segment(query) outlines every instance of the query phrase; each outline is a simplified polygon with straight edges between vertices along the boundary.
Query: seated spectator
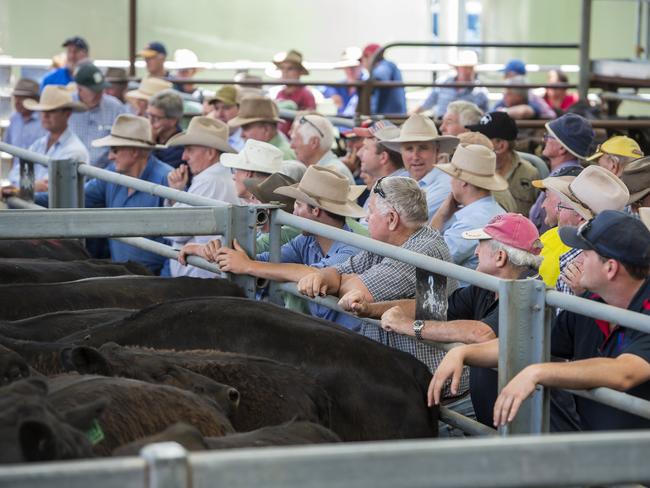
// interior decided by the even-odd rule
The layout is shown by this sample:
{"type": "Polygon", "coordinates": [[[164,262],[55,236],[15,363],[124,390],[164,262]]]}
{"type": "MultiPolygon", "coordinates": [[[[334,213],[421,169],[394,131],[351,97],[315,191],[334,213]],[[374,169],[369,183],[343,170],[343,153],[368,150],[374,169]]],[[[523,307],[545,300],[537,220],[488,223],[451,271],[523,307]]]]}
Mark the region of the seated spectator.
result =
{"type": "MultiPolygon", "coordinates": [[[[323,91],[323,96],[332,100],[337,110],[337,115],[351,116],[355,115],[358,103],[358,88],[354,86],[327,86],[323,91]]],[[[361,62],[362,52],[360,48],[356,47],[348,47],[343,51],[341,61],[337,64],[337,68],[342,69],[345,75],[345,82],[357,82],[367,79],[367,73],[362,69],[361,62]]]]}
{"type": "MultiPolygon", "coordinates": [[[[569,93],[567,88],[559,87],[547,87],[543,99],[556,113],[559,116],[567,112],[568,109],[573,105],[578,102],[579,98],[578,93],[569,93]]],[[[547,82],[550,84],[561,83],[568,83],[568,78],[566,74],[559,70],[549,70],[547,82]]]]}
{"type": "Polygon", "coordinates": [[[66,48],[65,55],[65,66],[60,67],[49,73],[44,77],[41,83],[41,93],[47,85],[61,85],[65,86],[74,81],[74,73],[77,66],[88,59],[89,55],[89,46],[85,39],[79,36],[75,36],[65,40],[62,46],[66,48]]]}
{"type": "MultiPolygon", "coordinates": [[[[309,75],[309,71],[304,67],[302,54],[294,49],[289,51],[277,53],[273,58],[273,62],[281,72],[282,80],[295,82],[300,81],[301,75],[309,75]]],[[[276,101],[291,101],[295,103],[296,110],[301,111],[312,111],[316,109],[316,102],[313,95],[307,86],[291,85],[286,85],[276,94],[276,101]]],[[[289,135],[291,127],[290,121],[285,121],[280,125],[280,129],[285,135],[289,135]]]]}
{"type": "Polygon", "coordinates": [[[148,77],[155,77],[164,78],[169,77],[169,72],[165,70],[165,64],[167,53],[166,47],[160,42],[154,41],[147,44],[142,50],[137,53],[140,57],[144,58],[148,77]]]}
{"type": "Polygon", "coordinates": [[[628,189],[630,194],[628,203],[630,212],[634,215],[638,214],[640,207],[650,207],[650,158],[643,158],[629,164],[620,177],[628,189]]]}
{"type": "MultiPolygon", "coordinates": [[[[209,107],[209,111],[205,115],[228,124],[228,122],[237,116],[239,112],[239,105],[237,89],[234,85],[222,85],[212,97],[206,100],[209,107]]],[[[242,137],[242,127],[229,127],[229,134],[228,143],[237,151],[241,151],[244,146],[244,140],[242,137]]]]}
{"type": "Polygon", "coordinates": [[[241,152],[237,154],[222,154],[220,161],[221,165],[231,170],[232,174],[232,178],[237,196],[242,199],[243,203],[252,203],[252,195],[244,184],[244,181],[251,178],[263,179],[274,173],[280,172],[282,168],[282,154],[280,150],[273,145],[252,139],[248,139],[241,152]]]}
{"type": "MultiPolygon", "coordinates": [[[[639,331],[563,310],[557,317],[551,332],[551,355],[564,360],[530,365],[517,374],[499,394],[493,410],[493,426],[502,426],[514,420],[522,403],[535,391],[538,385],[552,388],[575,389],[611,388],[650,401],[650,354],[648,350],[648,334],[639,331]]],[[[564,243],[573,248],[582,248],[585,255],[581,286],[590,292],[588,297],[593,300],[644,314],[650,313],[645,305],[650,298],[650,231],[639,221],[621,212],[605,210],[581,228],[569,227],[561,229],[560,235],[564,243]]],[[[495,340],[486,343],[462,346],[449,352],[435,373],[429,388],[429,405],[439,404],[443,387],[450,378],[452,394],[457,388],[463,364],[480,366],[486,368],[498,366],[499,342],[495,340]]],[[[649,420],[604,404],[576,396],[575,403],[582,430],[650,429],[649,420]]]]}
{"type": "MultiPolygon", "coordinates": [[[[166,144],[171,147],[180,146],[184,148],[182,158],[185,163],[169,173],[167,177],[169,187],[182,191],[186,189],[188,193],[218,200],[228,203],[238,205],[239,201],[230,172],[219,161],[223,153],[237,153],[227,142],[228,128],[225,123],[206,117],[193,117],[190,122],[187,130],[174,136],[166,144]],[[191,184],[187,188],[191,175],[191,184]]],[[[175,260],[170,260],[170,270],[171,276],[189,276],[203,278],[210,278],[216,276],[212,272],[189,265],[184,266],[175,260]]],[[[217,236],[179,236],[171,238],[174,249],[181,249],[184,245],[193,244],[205,244],[217,236]]],[[[179,202],[174,202],[173,207],[184,207],[189,205],[179,202]]]]}
{"type": "MultiPolygon", "coordinates": [[[[446,113],[448,105],[454,101],[463,100],[474,104],[485,113],[488,109],[488,90],[484,87],[474,86],[476,87],[463,87],[459,88],[453,87],[435,87],[427,98],[415,111],[415,113],[420,113],[433,108],[433,117],[437,119],[441,118],[446,113]]],[[[460,51],[457,60],[451,64],[456,70],[455,75],[449,77],[440,82],[443,84],[466,83],[474,83],[478,80],[475,71],[475,67],[478,63],[478,58],[476,52],[470,50],[460,51]]]]}
{"type": "Polygon", "coordinates": [[[639,145],[635,140],[625,136],[614,136],[598,146],[595,153],[586,159],[586,161],[592,161],[596,160],[598,165],[606,169],[620,177],[623,173],[629,163],[644,156],[639,145]]]}
{"type": "Polygon", "coordinates": [[[461,100],[450,102],[442,118],[442,123],[440,126],[440,130],[443,135],[457,136],[462,133],[470,131],[467,126],[478,124],[484,114],[482,110],[474,103],[461,100]]]}
{"type": "Polygon", "coordinates": [[[327,118],[322,116],[313,114],[306,114],[298,117],[294,122],[291,134],[291,147],[294,151],[298,160],[302,162],[308,167],[314,165],[328,168],[336,171],[347,178],[351,184],[355,183],[353,175],[347,166],[336,157],[332,150],[335,138],[334,128],[327,118]]]}
{"type": "Polygon", "coordinates": [[[507,85],[514,85],[508,87],[504,90],[503,99],[494,106],[494,111],[505,111],[514,119],[552,119],[556,117],[555,113],[541,97],[534,97],[530,96],[528,88],[520,87],[515,85],[527,84],[525,78],[521,77],[514,77],[507,80],[507,85]]]}
{"type": "Polygon", "coordinates": [[[494,152],[481,145],[458,145],[449,164],[439,164],[436,168],[452,176],[451,191],[443,203],[433,216],[430,223],[431,227],[441,232],[450,251],[453,261],[459,265],[475,269],[478,263],[478,258],[475,254],[476,242],[465,239],[462,234],[466,231],[485,226],[492,218],[505,212],[496,202],[490,191],[507,190],[507,182],[496,171],[496,156],[494,152]]]}
{"type": "MultiPolygon", "coordinates": [[[[160,185],[167,185],[167,176],[172,171],[171,167],[155,158],[152,153],[155,146],[152,136],[151,125],[147,119],[129,114],[122,114],[117,117],[109,136],[93,141],[95,147],[110,147],[109,157],[113,162],[105,169],[118,173],[151,182],[160,185]]],[[[164,198],[97,179],[93,179],[85,184],[85,207],[94,208],[163,207],[164,198]]],[[[165,262],[165,257],[110,239],[109,244],[111,259],[116,262],[134,261],[140,263],[157,275],[165,262]]],[[[162,242],[162,238],[155,239],[162,242]]]]}
{"type": "MultiPolygon", "coordinates": [[[[389,81],[402,82],[402,74],[396,64],[385,59],[382,54],[377,57],[375,55],[381,46],[378,44],[373,43],[368,45],[362,50],[361,63],[370,75],[371,79],[377,81],[389,81]]],[[[373,90],[371,98],[371,114],[393,114],[397,115],[405,114],[407,110],[405,92],[404,87],[384,88],[377,88],[373,90]]]]}
{"type": "Polygon", "coordinates": [[[646,226],[650,231],[650,207],[643,207],[639,209],[639,215],[641,220],[646,226]]]}
{"type": "Polygon", "coordinates": [[[251,139],[268,143],[280,149],[283,155],[283,159],[290,160],[295,160],[296,156],[290,146],[287,138],[278,129],[278,124],[284,122],[279,118],[277,106],[271,99],[261,96],[247,96],[241,99],[239,112],[236,117],[228,121],[228,125],[232,128],[236,129],[241,127],[241,136],[244,140],[251,139]]]}
{"type": "MultiPolygon", "coordinates": [[[[146,114],[151,124],[155,143],[159,145],[165,145],[174,135],[179,134],[182,130],[180,124],[184,113],[183,106],[183,100],[179,93],[171,89],[158,92],[149,99],[146,114]]],[[[182,156],[184,149],[182,146],[171,146],[161,149],[155,149],[153,154],[157,159],[177,169],[182,163],[182,156]]]]}
{"type": "Polygon", "coordinates": [[[109,67],[106,71],[105,75],[106,79],[110,86],[105,89],[105,93],[118,99],[122,104],[126,104],[126,93],[128,89],[128,78],[126,70],[122,68],[113,67],[109,67]]]}
{"type": "MultiPolygon", "coordinates": [[[[362,185],[363,181],[360,175],[360,166],[361,162],[359,157],[359,153],[363,146],[363,138],[354,133],[352,129],[347,128],[343,130],[339,129],[341,138],[345,150],[345,154],[340,159],[343,164],[348,168],[354,177],[355,183],[362,185]]],[[[365,199],[364,194],[366,197],[365,192],[359,199],[365,199]]]]}
{"type": "Polygon", "coordinates": [[[505,64],[503,69],[501,70],[504,75],[504,79],[509,79],[517,77],[525,77],[527,73],[526,65],[524,61],[517,59],[511,59],[505,64]]]}
{"type": "Polygon", "coordinates": [[[137,89],[128,91],[125,95],[126,100],[130,103],[133,108],[135,115],[147,117],[147,110],[150,98],[161,92],[172,88],[172,83],[159,78],[144,78],[140,83],[137,89]]]}
{"type": "Polygon", "coordinates": [[[103,74],[93,63],[85,62],[79,65],[75,73],[74,80],[77,86],[77,93],[73,95],[74,99],[80,101],[88,107],[87,111],[74,113],[71,117],[69,122],[71,130],[76,134],[89,151],[91,165],[103,168],[109,165],[108,148],[92,146],[92,141],[110,134],[111,127],[118,115],[126,112],[124,105],[114,97],[105,93],[105,89],[110,86],[103,74]]]}
{"type": "Polygon", "coordinates": [[[479,132],[491,139],[496,155],[497,173],[507,180],[509,192],[516,204],[516,209],[511,211],[527,216],[538,195],[538,191],[532,186],[532,181],[539,178],[539,172],[532,164],[522,158],[515,150],[515,143],[518,132],[516,122],[505,112],[491,112],[480,119],[478,124],[466,126],[470,130],[479,132]]]}
{"type": "MultiPolygon", "coordinates": [[[[200,67],[197,55],[192,51],[188,49],[177,49],[174,53],[174,62],[176,69],[174,76],[174,78],[191,80],[198,71],[200,67]]],[[[191,94],[195,92],[195,87],[193,83],[175,83],[173,88],[181,93],[191,94]]]]}
{"type": "MultiPolygon", "coordinates": [[[[38,113],[27,109],[24,104],[25,100],[29,99],[38,102],[40,96],[38,83],[32,80],[25,78],[21,78],[16,84],[12,92],[15,110],[9,117],[9,124],[4,132],[3,137],[4,142],[27,150],[36,140],[46,135],[47,131],[42,127],[38,113]]],[[[12,185],[19,186],[19,167],[20,163],[18,157],[14,157],[9,177],[12,185]]],[[[41,165],[34,165],[35,169],[41,165]]]]}
{"type": "Polygon", "coordinates": [[[424,115],[414,114],[409,117],[401,127],[399,137],[379,142],[387,148],[401,153],[404,165],[409,174],[425,192],[427,203],[429,220],[442,204],[451,191],[451,178],[445,173],[436,168],[439,159],[446,162],[449,155],[458,144],[458,138],[451,136],[441,136],[432,120],[424,115]]]}
{"type": "MultiPolygon", "coordinates": [[[[548,133],[544,137],[544,144],[543,155],[548,159],[550,167],[550,176],[556,176],[562,167],[571,166],[580,167],[582,161],[588,157],[595,135],[590,123],[588,120],[578,115],[569,113],[545,124],[548,133]]],[[[544,225],[544,217],[542,205],[545,196],[543,192],[538,197],[529,214],[532,221],[542,233],[549,229],[544,225]]]]}

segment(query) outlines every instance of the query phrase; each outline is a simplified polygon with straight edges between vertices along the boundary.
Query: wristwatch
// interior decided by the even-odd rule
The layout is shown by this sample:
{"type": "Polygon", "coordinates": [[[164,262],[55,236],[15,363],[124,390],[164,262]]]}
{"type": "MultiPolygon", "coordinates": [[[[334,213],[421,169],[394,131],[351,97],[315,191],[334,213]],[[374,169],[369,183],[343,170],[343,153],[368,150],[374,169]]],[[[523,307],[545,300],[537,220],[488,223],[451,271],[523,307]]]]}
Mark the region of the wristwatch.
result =
{"type": "Polygon", "coordinates": [[[426,323],[422,320],[415,320],[413,323],[413,330],[415,334],[415,336],[418,341],[422,341],[422,331],[426,323]]]}

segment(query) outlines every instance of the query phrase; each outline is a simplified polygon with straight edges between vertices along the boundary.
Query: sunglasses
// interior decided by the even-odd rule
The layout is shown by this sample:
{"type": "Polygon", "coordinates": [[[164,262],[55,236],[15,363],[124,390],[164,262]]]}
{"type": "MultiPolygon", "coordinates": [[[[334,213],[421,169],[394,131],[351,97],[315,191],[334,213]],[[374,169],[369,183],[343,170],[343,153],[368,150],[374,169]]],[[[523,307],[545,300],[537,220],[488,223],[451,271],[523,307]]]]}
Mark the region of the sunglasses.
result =
{"type": "Polygon", "coordinates": [[[386,177],[380,177],[376,182],[374,188],[373,186],[372,192],[379,195],[380,196],[384,199],[386,199],[386,195],[385,192],[382,187],[381,184],[382,180],[386,177]]]}
{"type": "Polygon", "coordinates": [[[315,124],[309,120],[304,116],[300,116],[302,117],[298,120],[300,125],[308,124],[317,131],[319,135],[323,138],[325,137],[324,133],[315,124]]]}
{"type": "Polygon", "coordinates": [[[579,226],[577,230],[577,235],[586,241],[589,242],[589,241],[585,234],[589,232],[590,231],[592,227],[592,223],[593,219],[592,219],[588,221],[579,226]]]}

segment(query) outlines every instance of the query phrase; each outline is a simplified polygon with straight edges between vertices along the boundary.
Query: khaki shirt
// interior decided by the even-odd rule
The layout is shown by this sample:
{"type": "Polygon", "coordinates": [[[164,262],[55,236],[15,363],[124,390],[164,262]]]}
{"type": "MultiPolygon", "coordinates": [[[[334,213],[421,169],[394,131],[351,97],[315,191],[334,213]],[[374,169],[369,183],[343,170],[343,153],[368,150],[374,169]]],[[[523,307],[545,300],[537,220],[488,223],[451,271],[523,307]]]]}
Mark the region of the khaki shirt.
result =
{"type": "Polygon", "coordinates": [[[509,190],[492,192],[496,200],[506,211],[520,213],[525,216],[528,216],[530,209],[536,200],[538,195],[539,190],[532,186],[532,181],[540,178],[538,170],[530,163],[522,158],[515,151],[513,165],[508,175],[505,175],[509,185],[509,190]]]}

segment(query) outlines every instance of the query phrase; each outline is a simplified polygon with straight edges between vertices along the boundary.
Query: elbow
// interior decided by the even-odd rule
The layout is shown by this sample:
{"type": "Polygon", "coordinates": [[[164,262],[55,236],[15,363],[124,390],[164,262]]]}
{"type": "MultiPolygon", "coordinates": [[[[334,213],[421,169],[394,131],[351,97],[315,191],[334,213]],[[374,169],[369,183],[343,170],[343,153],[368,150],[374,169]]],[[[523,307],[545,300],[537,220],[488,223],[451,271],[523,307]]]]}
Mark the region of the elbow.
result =
{"type": "Polygon", "coordinates": [[[615,382],[610,388],[623,392],[627,391],[633,388],[639,384],[639,382],[635,376],[635,375],[629,373],[625,373],[618,377],[615,382]]]}
{"type": "Polygon", "coordinates": [[[470,337],[470,343],[481,343],[491,341],[497,337],[490,327],[487,326],[483,327],[475,327],[470,337]]]}

